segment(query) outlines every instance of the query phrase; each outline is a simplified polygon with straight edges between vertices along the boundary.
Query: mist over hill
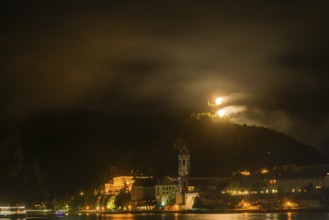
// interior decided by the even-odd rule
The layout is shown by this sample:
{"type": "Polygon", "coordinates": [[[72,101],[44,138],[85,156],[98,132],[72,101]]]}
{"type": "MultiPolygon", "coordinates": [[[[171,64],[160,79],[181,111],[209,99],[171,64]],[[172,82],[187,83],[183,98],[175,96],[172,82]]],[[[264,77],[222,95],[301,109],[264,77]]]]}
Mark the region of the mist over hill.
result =
{"type": "MultiPolygon", "coordinates": [[[[32,114],[19,118],[2,120],[2,131],[0,148],[2,153],[2,167],[7,164],[7,171],[1,170],[1,178],[10,179],[17,166],[21,167],[21,174],[12,179],[14,188],[24,187],[25,191],[39,189],[41,184],[46,191],[45,195],[57,195],[62,196],[95,186],[109,178],[111,165],[123,170],[137,169],[156,175],[177,175],[177,156],[178,150],[173,146],[177,137],[183,137],[191,153],[192,175],[221,175],[216,170],[222,166],[242,168],[269,166],[286,163],[306,164],[325,163],[325,158],[316,148],[305,145],[283,134],[264,128],[252,126],[235,124],[225,120],[214,122],[207,118],[197,120],[190,117],[186,112],[173,114],[166,112],[154,114],[143,114],[127,112],[117,114],[78,110],[65,110],[53,109],[32,114]],[[14,133],[19,141],[14,147],[8,147],[8,140],[14,133]],[[17,158],[13,155],[20,155],[20,159],[12,160],[7,158],[17,158]],[[26,185],[23,179],[31,179],[26,185]],[[5,149],[12,149],[8,153],[5,149]],[[24,152],[19,154],[14,152],[24,152]]],[[[8,186],[2,182],[1,187],[8,186]]]]}

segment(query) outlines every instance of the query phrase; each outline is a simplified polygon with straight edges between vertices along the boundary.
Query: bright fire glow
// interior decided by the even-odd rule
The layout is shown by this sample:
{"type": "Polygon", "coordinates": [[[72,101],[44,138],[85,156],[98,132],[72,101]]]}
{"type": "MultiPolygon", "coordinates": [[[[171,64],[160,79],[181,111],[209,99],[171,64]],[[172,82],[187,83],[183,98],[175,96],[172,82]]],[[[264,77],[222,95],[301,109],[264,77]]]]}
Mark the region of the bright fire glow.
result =
{"type": "Polygon", "coordinates": [[[261,170],[261,174],[265,174],[269,173],[269,170],[265,168],[261,170]]]}
{"type": "Polygon", "coordinates": [[[221,109],[217,111],[217,115],[220,117],[224,117],[225,115],[225,110],[221,109]]]}
{"type": "Polygon", "coordinates": [[[222,97],[217,97],[215,100],[215,104],[217,105],[221,105],[223,100],[222,97]]]}
{"type": "Polygon", "coordinates": [[[250,176],[250,171],[244,170],[245,171],[240,171],[240,174],[246,176],[250,176]]]}

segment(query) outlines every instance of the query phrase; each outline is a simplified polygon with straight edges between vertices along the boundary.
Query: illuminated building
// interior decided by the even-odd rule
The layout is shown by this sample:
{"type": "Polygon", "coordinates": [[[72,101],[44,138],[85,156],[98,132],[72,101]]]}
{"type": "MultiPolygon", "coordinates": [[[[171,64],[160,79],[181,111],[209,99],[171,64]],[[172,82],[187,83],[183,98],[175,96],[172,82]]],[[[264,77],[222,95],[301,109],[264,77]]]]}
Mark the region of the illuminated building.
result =
{"type": "Polygon", "coordinates": [[[185,142],[182,138],[178,138],[175,146],[179,148],[179,153],[178,157],[179,161],[178,166],[178,172],[179,176],[178,178],[179,188],[179,192],[182,194],[188,192],[188,181],[189,173],[191,168],[190,161],[190,156],[188,148],[186,146],[185,142]]]}
{"type": "Polygon", "coordinates": [[[127,191],[131,191],[131,187],[135,181],[134,176],[117,176],[119,177],[114,177],[109,183],[105,183],[105,194],[116,194],[121,190],[125,189],[127,191]]]}
{"type": "Polygon", "coordinates": [[[104,189],[105,194],[112,194],[114,192],[114,188],[113,183],[111,180],[110,182],[106,183],[105,182],[104,189]]]}
{"type": "Polygon", "coordinates": [[[329,176],[327,173],[329,170],[329,165],[325,164],[321,165],[303,165],[285,164],[287,165],[276,166],[272,169],[275,171],[277,180],[277,186],[279,190],[284,193],[297,193],[306,192],[310,190],[317,190],[321,189],[325,187],[329,187],[329,176]]]}
{"type": "Polygon", "coordinates": [[[131,195],[131,205],[135,208],[133,209],[144,210],[150,210],[154,208],[155,202],[155,186],[156,182],[154,178],[150,178],[146,179],[137,179],[132,186],[131,195]]]}
{"type": "Polygon", "coordinates": [[[305,209],[313,209],[322,208],[324,207],[320,200],[321,199],[303,199],[305,200],[300,200],[298,203],[299,207],[305,209]]]}
{"type": "Polygon", "coordinates": [[[179,175],[178,180],[179,192],[176,193],[176,204],[179,205],[179,209],[182,210],[191,210],[193,206],[195,197],[199,194],[194,192],[189,192],[189,187],[188,183],[189,175],[191,168],[190,160],[190,156],[188,148],[186,146],[185,142],[182,138],[178,138],[176,142],[176,146],[179,150],[179,154],[178,157],[179,161],[178,166],[178,173],[179,175]]]}
{"type": "Polygon", "coordinates": [[[179,190],[178,182],[176,178],[170,177],[166,177],[162,180],[160,180],[156,183],[155,188],[155,198],[159,206],[173,205],[176,201],[176,194],[179,190]]]}
{"type": "Polygon", "coordinates": [[[131,189],[132,184],[133,186],[134,181],[135,181],[133,176],[118,176],[120,177],[115,177],[113,178],[113,182],[114,190],[116,191],[120,191],[120,190],[125,188],[126,189],[128,190],[126,191],[130,191],[131,189]]]}
{"type": "Polygon", "coordinates": [[[281,192],[289,192],[293,193],[304,192],[306,191],[308,187],[313,187],[316,189],[321,189],[323,186],[323,177],[292,177],[288,178],[284,178],[278,179],[278,190],[279,188],[281,192]]]}

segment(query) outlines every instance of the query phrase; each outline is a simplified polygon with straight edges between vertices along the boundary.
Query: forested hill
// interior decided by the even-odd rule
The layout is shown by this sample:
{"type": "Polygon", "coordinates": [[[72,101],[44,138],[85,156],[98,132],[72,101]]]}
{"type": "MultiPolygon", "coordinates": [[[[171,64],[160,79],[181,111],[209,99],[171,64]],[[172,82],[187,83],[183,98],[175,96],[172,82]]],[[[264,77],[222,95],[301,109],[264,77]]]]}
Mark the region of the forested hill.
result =
{"type": "Polygon", "coordinates": [[[130,153],[124,161],[132,167],[141,167],[145,170],[157,168],[159,172],[168,174],[177,175],[177,158],[178,150],[174,148],[175,139],[180,136],[184,138],[188,147],[190,150],[192,166],[192,175],[220,175],[217,168],[226,167],[246,168],[269,167],[282,164],[318,164],[327,162],[323,155],[316,148],[305,145],[286,135],[269,129],[253,126],[235,124],[225,120],[214,122],[209,119],[191,119],[185,122],[180,130],[172,130],[162,135],[150,144],[142,147],[130,153]]]}
{"type": "Polygon", "coordinates": [[[0,149],[1,153],[1,179],[9,180],[9,182],[1,181],[1,187],[5,187],[4,183],[28,192],[43,188],[48,195],[57,194],[63,195],[93,186],[109,177],[109,166],[116,166],[125,170],[138,169],[162,175],[177,175],[177,156],[178,150],[174,147],[175,139],[182,136],[186,142],[191,154],[192,168],[192,175],[214,175],[215,168],[225,166],[246,167],[265,166],[286,163],[309,164],[326,162],[320,152],[313,147],[307,146],[283,134],[272,131],[268,129],[251,126],[234,124],[224,120],[215,123],[209,119],[192,120],[187,113],[177,114],[166,113],[148,114],[141,114],[126,112],[119,114],[114,114],[77,110],[62,110],[55,109],[32,114],[19,118],[2,120],[0,149]]]}

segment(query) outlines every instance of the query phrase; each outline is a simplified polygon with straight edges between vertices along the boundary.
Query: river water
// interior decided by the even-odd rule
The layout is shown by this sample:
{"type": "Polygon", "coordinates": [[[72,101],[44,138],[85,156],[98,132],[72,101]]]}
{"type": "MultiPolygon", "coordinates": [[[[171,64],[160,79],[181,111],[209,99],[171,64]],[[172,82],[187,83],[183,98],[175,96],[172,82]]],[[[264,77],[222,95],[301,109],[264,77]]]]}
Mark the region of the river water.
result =
{"type": "MultiPolygon", "coordinates": [[[[322,220],[329,219],[329,213],[293,213],[245,213],[223,214],[179,214],[175,213],[153,214],[113,214],[103,215],[95,216],[97,215],[83,216],[75,216],[73,215],[61,217],[36,217],[16,218],[15,220],[322,220]]],[[[1,218],[0,220],[13,220],[12,218],[1,218]]]]}

